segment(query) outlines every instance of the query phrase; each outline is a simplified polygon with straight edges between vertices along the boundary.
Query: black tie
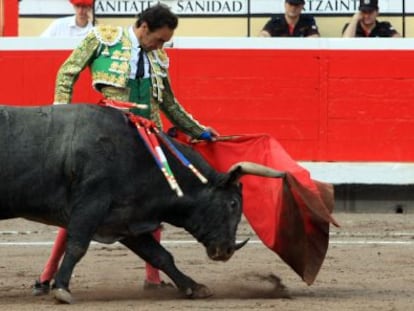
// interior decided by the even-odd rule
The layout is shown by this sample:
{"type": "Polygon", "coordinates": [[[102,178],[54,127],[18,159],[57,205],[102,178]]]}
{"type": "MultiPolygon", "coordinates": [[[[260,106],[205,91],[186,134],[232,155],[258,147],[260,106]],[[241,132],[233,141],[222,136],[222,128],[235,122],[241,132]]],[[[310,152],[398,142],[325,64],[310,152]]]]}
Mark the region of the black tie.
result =
{"type": "Polygon", "coordinates": [[[138,54],[138,61],[137,66],[136,79],[142,78],[144,75],[144,49],[142,48],[140,48],[140,50],[138,54]]]}

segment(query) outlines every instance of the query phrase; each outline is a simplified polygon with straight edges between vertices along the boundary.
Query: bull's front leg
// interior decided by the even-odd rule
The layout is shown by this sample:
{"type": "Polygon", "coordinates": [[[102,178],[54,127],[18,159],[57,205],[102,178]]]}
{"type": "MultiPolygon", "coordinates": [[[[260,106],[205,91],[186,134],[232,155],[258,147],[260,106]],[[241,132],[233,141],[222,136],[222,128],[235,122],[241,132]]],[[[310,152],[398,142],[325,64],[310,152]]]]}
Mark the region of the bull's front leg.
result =
{"type": "Polygon", "coordinates": [[[166,273],[180,290],[189,298],[205,298],[213,295],[209,288],[204,285],[196,283],[195,281],[181,272],[175,265],[173,256],[161,245],[153,237],[150,233],[140,235],[137,237],[129,237],[119,241],[144,260],[149,263],[154,267],[166,273]]]}
{"type": "Polygon", "coordinates": [[[71,304],[73,300],[69,288],[69,284],[74,269],[76,265],[86,253],[95,232],[103,217],[106,213],[104,211],[109,205],[108,201],[102,198],[102,202],[94,199],[94,201],[85,199],[83,201],[82,208],[77,208],[73,210],[67,229],[67,239],[65,253],[61,264],[58,271],[55,276],[55,280],[52,286],[52,291],[54,296],[59,302],[71,304]]]}
{"type": "Polygon", "coordinates": [[[52,292],[56,300],[60,302],[69,304],[73,302],[72,296],[69,289],[69,283],[75,266],[85,254],[87,250],[91,240],[87,239],[78,240],[73,238],[68,237],[65,253],[61,264],[54,278],[54,282],[52,286],[52,292]]]}

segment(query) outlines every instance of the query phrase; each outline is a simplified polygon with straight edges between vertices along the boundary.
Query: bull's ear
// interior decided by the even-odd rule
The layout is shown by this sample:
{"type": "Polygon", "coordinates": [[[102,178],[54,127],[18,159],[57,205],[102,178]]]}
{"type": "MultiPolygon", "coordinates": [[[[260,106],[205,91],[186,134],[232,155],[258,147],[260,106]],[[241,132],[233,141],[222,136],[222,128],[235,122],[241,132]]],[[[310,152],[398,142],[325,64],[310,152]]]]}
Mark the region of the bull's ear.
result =
{"type": "Polygon", "coordinates": [[[229,186],[232,184],[239,184],[239,182],[240,178],[244,175],[242,167],[243,166],[237,165],[233,167],[228,171],[228,172],[225,179],[224,184],[229,186]]]}

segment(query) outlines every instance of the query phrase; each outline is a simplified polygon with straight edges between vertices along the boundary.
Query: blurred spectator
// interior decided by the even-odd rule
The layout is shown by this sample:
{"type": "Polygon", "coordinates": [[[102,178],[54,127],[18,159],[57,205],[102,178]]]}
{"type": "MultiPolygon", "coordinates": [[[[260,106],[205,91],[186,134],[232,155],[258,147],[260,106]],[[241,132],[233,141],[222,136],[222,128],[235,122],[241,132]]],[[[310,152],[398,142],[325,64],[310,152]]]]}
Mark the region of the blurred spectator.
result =
{"type": "Polygon", "coordinates": [[[379,13],[378,0],[360,0],[359,11],[354,14],[350,22],[345,25],[343,29],[343,36],[348,38],[353,37],[402,37],[393,27],[390,23],[385,21],[381,22],[377,20],[379,13]]]}
{"type": "Polygon", "coordinates": [[[319,37],[320,35],[314,17],[307,14],[302,14],[305,2],[304,0],[285,0],[285,15],[277,15],[271,18],[265,25],[259,35],[263,37],[319,37]]]}
{"type": "Polygon", "coordinates": [[[92,28],[93,27],[92,18],[92,12],[93,0],[69,0],[73,6],[76,15],[61,18],[57,19],[51,23],[49,27],[41,34],[41,37],[85,37],[92,28]]]}

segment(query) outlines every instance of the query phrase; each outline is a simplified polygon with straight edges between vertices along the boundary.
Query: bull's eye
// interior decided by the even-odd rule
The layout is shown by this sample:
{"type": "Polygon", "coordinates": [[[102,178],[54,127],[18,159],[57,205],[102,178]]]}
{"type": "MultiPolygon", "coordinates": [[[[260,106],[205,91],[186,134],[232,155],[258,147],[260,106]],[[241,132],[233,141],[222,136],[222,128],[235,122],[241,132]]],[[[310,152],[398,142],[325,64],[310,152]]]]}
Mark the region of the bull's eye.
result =
{"type": "Polygon", "coordinates": [[[234,209],[238,206],[238,204],[237,200],[231,200],[229,205],[230,205],[231,208],[234,209]]]}

